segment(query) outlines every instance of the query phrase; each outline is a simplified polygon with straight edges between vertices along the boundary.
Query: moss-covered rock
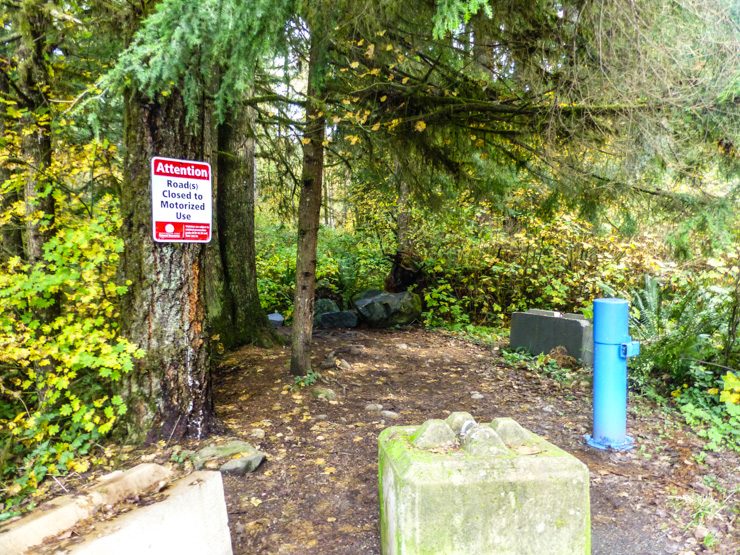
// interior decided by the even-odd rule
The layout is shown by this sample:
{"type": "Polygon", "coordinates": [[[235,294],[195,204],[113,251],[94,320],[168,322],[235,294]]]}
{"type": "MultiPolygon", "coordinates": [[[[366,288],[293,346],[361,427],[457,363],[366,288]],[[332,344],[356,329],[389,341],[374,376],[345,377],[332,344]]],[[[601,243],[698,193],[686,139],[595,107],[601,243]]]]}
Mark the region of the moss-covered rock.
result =
{"type": "Polygon", "coordinates": [[[419,295],[407,291],[400,293],[388,293],[364,294],[354,300],[354,304],[361,319],[371,327],[382,328],[398,325],[407,325],[419,319],[421,315],[422,304],[419,295]]]}
{"type": "Polygon", "coordinates": [[[497,419],[486,425],[466,425],[469,419],[459,416],[452,419],[456,429],[465,425],[466,433],[456,437],[452,445],[438,450],[436,441],[428,447],[417,440],[433,429],[439,431],[443,426],[455,436],[449,425],[440,419],[420,426],[391,427],[381,432],[379,440],[379,474],[382,554],[521,554],[526,553],[571,555],[590,552],[589,476],[587,467],[576,458],[521,427],[512,419],[497,419]]]}

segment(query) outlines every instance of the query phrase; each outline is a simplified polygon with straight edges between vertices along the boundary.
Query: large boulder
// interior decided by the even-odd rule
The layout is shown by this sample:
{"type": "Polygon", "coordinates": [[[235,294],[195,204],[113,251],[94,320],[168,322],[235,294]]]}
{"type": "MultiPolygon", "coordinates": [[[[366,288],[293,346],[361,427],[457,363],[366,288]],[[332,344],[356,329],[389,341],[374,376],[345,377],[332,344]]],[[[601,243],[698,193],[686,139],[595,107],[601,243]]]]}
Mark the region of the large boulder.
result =
{"type": "Polygon", "coordinates": [[[335,312],[341,310],[337,304],[334,300],[326,298],[321,298],[316,300],[314,307],[314,314],[320,314],[328,312],[335,312]]]}
{"type": "Polygon", "coordinates": [[[354,303],[361,319],[371,327],[382,328],[398,325],[407,325],[419,319],[422,307],[419,295],[407,291],[399,293],[392,293],[372,291],[368,291],[355,298],[354,303]]]}
{"type": "Polygon", "coordinates": [[[340,308],[334,300],[326,298],[320,298],[315,301],[314,308],[314,325],[318,325],[319,318],[322,314],[326,313],[339,312],[340,308]]]}
{"type": "Polygon", "coordinates": [[[319,328],[323,329],[344,328],[352,328],[357,327],[358,323],[357,313],[354,311],[338,311],[334,312],[326,312],[321,314],[317,314],[315,318],[315,325],[319,328]]]}
{"type": "Polygon", "coordinates": [[[369,289],[361,292],[357,294],[352,297],[352,304],[354,305],[360,300],[365,299],[379,295],[383,294],[385,291],[378,289],[369,289]]]}

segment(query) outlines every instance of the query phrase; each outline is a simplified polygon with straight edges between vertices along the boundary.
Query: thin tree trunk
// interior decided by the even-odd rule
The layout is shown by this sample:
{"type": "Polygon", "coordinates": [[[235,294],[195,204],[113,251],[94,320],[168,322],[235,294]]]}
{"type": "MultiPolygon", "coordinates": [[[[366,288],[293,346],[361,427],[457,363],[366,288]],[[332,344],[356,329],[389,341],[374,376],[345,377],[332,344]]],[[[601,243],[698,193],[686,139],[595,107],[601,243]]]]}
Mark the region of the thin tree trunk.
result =
{"type": "Polygon", "coordinates": [[[411,217],[410,210],[410,193],[408,184],[401,172],[401,165],[399,160],[396,156],[395,163],[395,175],[397,180],[398,190],[397,213],[396,224],[397,222],[397,252],[400,254],[408,253],[409,254],[413,251],[411,243],[410,232],[411,217]]]}
{"type": "MultiPolygon", "coordinates": [[[[13,257],[23,257],[23,244],[21,228],[21,224],[14,219],[0,228],[0,241],[2,241],[2,245],[0,245],[0,263],[4,262],[13,257]]],[[[6,213],[20,198],[17,190],[10,190],[3,195],[0,204],[0,212],[6,213]]],[[[9,178],[9,173],[0,166],[0,184],[9,178]]]]}
{"type": "Polygon", "coordinates": [[[23,106],[29,112],[21,121],[23,129],[21,149],[29,167],[24,185],[23,196],[25,202],[26,220],[24,234],[24,249],[27,260],[32,264],[43,260],[43,245],[54,234],[54,221],[55,203],[46,173],[52,162],[51,128],[49,118],[40,123],[39,118],[49,114],[50,108],[46,96],[49,87],[50,75],[49,59],[51,55],[51,49],[46,37],[53,24],[42,1],[32,0],[23,3],[18,15],[18,27],[21,31],[18,54],[19,87],[23,94],[23,106]],[[44,217],[38,217],[38,212],[42,212],[44,217]]]}
{"type": "Polygon", "coordinates": [[[255,235],[254,224],[255,194],[255,145],[250,125],[253,115],[246,106],[227,115],[223,124],[218,126],[218,170],[219,180],[218,217],[220,250],[225,283],[230,297],[230,312],[231,328],[227,336],[221,334],[226,346],[231,347],[254,343],[266,346],[274,342],[273,332],[261,307],[257,288],[255,235]]]}
{"type": "MultiPolygon", "coordinates": [[[[55,201],[52,192],[53,183],[48,174],[52,161],[51,109],[47,96],[51,87],[52,70],[50,63],[52,48],[48,35],[52,28],[52,22],[44,2],[37,0],[27,0],[21,4],[17,14],[20,34],[18,52],[18,84],[21,100],[20,104],[26,111],[21,120],[21,156],[27,165],[22,194],[25,207],[25,215],[22,236],[25,259],[32,265],[43,263],[44,245],[53,237],[55,230],[55,201]]],[[[51,325],[60,313],[60,295],[47,293],[49,305],[36,311],[36,316],[41,323],[51,325]]],[[[42,407],[49,390],[46,385],[39,385],[36,392],[42,407]]],[[[50,370],[49,366],[44,367],[33,361],[34,371],[40,376],[45,376],[50,370]]]]}
{"type": "Polygon", "coordinates": [[[317,238],[320,219],[324,154],[323,144],[325,131],[325,118],[322,114],[321,97],[321,39],[316,34],[312,34],[309,58],[309,68],[306,113],[306,127],[304,132],[303,161],[298,217],[298,239],[296,269],[296,283],[292,335],[291,372],[295,375],[304,375],[311,371],[310,357],[314,306],[317,238]]]}
{"type": "Polygon", "coordinates": [[[203,120],[198,134],[185,127],[185,107],[177,91],[166,98],[148,99],[130,91],[125,100],[124,141],[126,149],[121,205],[125,248],[120,267],[123,275],[130,283],[122,308],[122,330],[125,336],[147,352],[126,377],[129,437],[133,441],[205,436],[214,424],[210,381],[211,359],[210,336],[206,325],[205,276],[206,244],[157,243],[152,240],[150,186],[150,161],[154,155],[208,161],[212,152],[208,125],[203,120]]]}
{"type": "Polygon", "coordinates": [[[329,179],[323,178],[323,196],[324,218],[324,223],[325,227],[330,227],[330,206],[329,179]]]}
{"type": "Polygon", "coordinates": [[[52,160],[51,151],[51,138],[49,126],[36,125],[24,118],[23,124],[24,128],[32,131],[24,136],[22,143],[22,148],[30,166],[24,184],[24,195],[26,218],[24,241],[24,250],[28,261],[32,264],[39,262],[43,259],[43,245],[53,236],[55,204],[45,173],[51,165],[52,160]],[[44,217],[37,217],[37,212],[42,212],[44,217]]]}
{"type": "Polygon", "coordinates": [[[401,170],[401,162],[396,155],[394,174],[396,178],[398,195],[396,209],[396,236],[397,246],[392,265],[391,270],[385,280],[385,289],[391,292],[399,292],[406,291],[411,286],[417,284],[421,275],[419,261],[414,248],[411,230],[411,205],[410,190],[401,170]]]}
{"type": "MultiPolygon", "coordinates": [[[[21,229],[22,229],[21,223],[12,218],[9,222],[0,228],[0,262],[6,262],[9,258],[17,256],[23,257],[23,242],[21,229]]],[[[12,188],[7,190],[0,198],[0,212],[5,213],[21,198],[17,188],[12,188]]],[[[11,132],[7,123],[5,104],[0,105],[0,136],[5,136],[6,132],[11,132]]],[[[2,190],[2,184],[11,177],[10,172],[5,165],[0,164],[0,190],[2,190]]],[[[0,78],[0,97],[5,98],[8,96],[9,88],[7,81],[0,78]]]]}

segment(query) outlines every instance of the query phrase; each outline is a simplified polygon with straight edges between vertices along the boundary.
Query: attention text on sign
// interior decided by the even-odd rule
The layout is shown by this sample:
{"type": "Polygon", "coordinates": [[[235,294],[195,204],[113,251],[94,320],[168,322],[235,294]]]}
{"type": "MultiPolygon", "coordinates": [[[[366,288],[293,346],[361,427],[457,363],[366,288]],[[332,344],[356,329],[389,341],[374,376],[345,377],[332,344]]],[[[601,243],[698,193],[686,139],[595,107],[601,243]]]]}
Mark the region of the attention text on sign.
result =
{"type": "Polygon", "coordinates": [[[212,191],[211,168],[209,164],[204,162],[154,157],[151,163],[153,238],[159,242],[209,242],[211,238],[212,214],[212,191]]]}

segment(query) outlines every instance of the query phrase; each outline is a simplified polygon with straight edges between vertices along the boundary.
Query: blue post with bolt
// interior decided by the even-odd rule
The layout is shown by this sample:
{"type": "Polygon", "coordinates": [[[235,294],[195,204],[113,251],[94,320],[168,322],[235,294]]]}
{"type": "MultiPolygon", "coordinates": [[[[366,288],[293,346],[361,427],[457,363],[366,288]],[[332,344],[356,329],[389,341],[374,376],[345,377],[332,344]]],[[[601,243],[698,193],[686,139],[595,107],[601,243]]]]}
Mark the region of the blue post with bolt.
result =
{"type": "Polygon", "coordinates": [[[627,450],[634,446],[634,440],[626,434],[627,382],[627,359],[639,353],[639,343],[630,338],[628,328],[628,302],[623,299],[613,298],[595,299],[593,307],[594,359],[593,390],[593,434],[586,437],[588,445],[600,449],[627,450]]]}

